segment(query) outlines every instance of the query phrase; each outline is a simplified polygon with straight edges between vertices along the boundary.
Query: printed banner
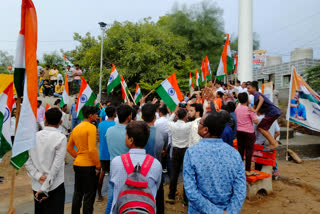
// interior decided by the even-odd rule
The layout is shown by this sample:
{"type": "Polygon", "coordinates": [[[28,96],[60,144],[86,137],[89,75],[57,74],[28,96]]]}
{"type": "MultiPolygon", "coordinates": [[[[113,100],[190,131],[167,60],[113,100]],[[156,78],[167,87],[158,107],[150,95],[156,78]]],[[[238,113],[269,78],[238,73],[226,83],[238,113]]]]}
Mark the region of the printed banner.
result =
{"type": "Polygon", "coordinates": [[[305,82],[301,76],[296,73],[295,67],[292,67],[291,79],[290,84],[290,89],[288,106],[286,119],[290,121],[306,127],[313,130],[320,132],[320,96],[305,82]]]}
{"type": "Polygon", "coordinates": [[[256,69],[262,68],[266,66],[266,50],[257,50],[253,51],[253,70],[258,70],[256,69]]]}
{"type": "Polygon", "coordinates": [[[262,93],[271,101],[273,101],[273,82],[267,82],[269,83],[264,83],[262,86],[262,93]]]}

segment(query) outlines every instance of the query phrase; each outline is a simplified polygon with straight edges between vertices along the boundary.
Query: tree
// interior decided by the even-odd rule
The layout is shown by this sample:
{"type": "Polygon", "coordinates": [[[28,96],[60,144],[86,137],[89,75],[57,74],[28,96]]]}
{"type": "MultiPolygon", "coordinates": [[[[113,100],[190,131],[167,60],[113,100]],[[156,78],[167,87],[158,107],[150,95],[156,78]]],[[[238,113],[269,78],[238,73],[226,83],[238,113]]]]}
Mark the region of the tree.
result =
{"type": "Polygon", "coordinates": [[[303,76],[305,77],[306,81],[312,89],[318,93],[320,93],[320,64],[317,65],[312,67],[311,67],[305,72],[303,76]]]}
{"type": "Polygon", "coordinates": [[[0,73],[8,74],[9,73],[8,68],[8,66],[12,66],[14,61],[14,57],[7,52],[5,51],[1,51],[0,49],[0,73]]]}
{"type": "Polygon", "coordinates": [[[194,60],[200,67],[203,57],[208,56],[209,60],[214,61],[218,64],[223,47],[224,35],[224,28],[222,16],[223,10],[217,7],[215,3],[211,3],[210,1],[204,1],[200,3],[192,5],[189,8],[183,4],[180,8],[178,4],[174,9],[172,13],[167,15],[160,18],[157,24],[162,27],[172,32],[177,35],[184,37],[188,40],[188,52],[192,60],[194,60]]]}

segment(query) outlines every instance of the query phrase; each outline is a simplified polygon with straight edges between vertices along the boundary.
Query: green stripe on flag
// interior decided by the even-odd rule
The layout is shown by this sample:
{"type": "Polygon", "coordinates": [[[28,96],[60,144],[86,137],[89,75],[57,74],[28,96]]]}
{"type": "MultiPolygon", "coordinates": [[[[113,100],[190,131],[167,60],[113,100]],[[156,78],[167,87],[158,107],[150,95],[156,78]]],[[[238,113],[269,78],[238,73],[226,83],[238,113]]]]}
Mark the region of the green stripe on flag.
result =
{"type": "Polygon", "coordinates": [[[233,63],[234,59],[233,61],[232,57],[227,56],[227,73],[229,74],[233,69],[233,63]]]}
{"type": "Polygon", "coordinates": [[[142,97],[142,93],[139,93],[139,94],[135,100],[136,105],[140,100],[142,97]]]}
{"type": "MultiPolygon", "coordinates": [[[[2,158],[7,152],[11,150],[11,147],[10,142],[9,144],[5,138],[2,133],[0,133],[1,137],[0,135],[0,158],[2,158]]],[[[0,112],[0,131],[2,130],[3,124],[4,116],[2,112],[0,112]]]]}
{"type": "Polygon", "coordinates": [[[25,151],[16,156],[11,158],[11,162],[10,162],[12,166],[16,168],[18,170],[24,165],[27,160],[28,160],[29,156],[28,150],[26,151],[25,151]]]}
{"type": "Polygon", "coordinates": [[[80,110],[78,117],[79,120],[83,120],[85,118],[83,117],[82,108],[85,106],[95,106],[95,104],[96,96],[93,92],[85,104],[80,110]]]}
{"type": "Polygon", "coordinates": [[[23,96],[24,84],[25,72],[25,68],[15,68],[14,71],[14,84],[17,94],[18,97],[22,97],[23,96]]]}
{"type": "Polygon", "coordinates": [[[59,108],[60,107],[61,108],[65,105],[64,100],[62,97],[60,104],[59,108]]]}
{"type": "Polygon", "coordinates": [[[155,90],[163,101],[168,107],[170,110],[171,111],[175,110],[176,106],[177,106],[176,104],[167,92],[162,86],[161,84],[160,86],[158,86],[155,90]]]}
{"type": "Polygon", "coordinates": [[[115,79],[108,85],[107,86],[107,94],[110,94],[113,89],[119,85],[120,85],[121,82],[120,75],[117,75],[116,79],[115,79]]]}

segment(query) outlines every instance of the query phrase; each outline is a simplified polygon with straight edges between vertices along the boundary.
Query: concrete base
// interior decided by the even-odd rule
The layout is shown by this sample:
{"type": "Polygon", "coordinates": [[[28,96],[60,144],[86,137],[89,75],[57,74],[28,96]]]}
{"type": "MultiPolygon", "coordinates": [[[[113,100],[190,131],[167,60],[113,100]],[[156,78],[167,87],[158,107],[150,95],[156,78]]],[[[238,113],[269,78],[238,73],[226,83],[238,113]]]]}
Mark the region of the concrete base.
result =
{"type": "MultiPolygon", "coordinates": [[[[260,191],[264,191],[267,195],[272,193],[273,192],[272,183],[272,175],[271,177],[260,180],[258,180],[254,182],[248,182],[247,180],[247,197],[250,201],[251,200],[255,199],[258,192],[260,191]]],[[[271,176],[272,174],[273,166],[264,165],[263,166],[261,171],[264,172],[269,173],[271,176]]]]}

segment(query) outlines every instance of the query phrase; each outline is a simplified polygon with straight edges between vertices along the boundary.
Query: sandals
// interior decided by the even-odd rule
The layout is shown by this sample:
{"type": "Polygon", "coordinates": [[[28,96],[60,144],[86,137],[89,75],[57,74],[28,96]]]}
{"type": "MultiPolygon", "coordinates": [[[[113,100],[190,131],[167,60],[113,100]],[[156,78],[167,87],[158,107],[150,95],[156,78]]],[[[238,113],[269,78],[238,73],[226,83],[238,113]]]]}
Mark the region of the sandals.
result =
{"type": "Polygon", "coordinates": [[[260,175],[260,174],[254,171],[252,171],[254,172],[250,174],[246,174],[246,177],[255,176],[260,175]]]}
{"type": "Polygon", "coordinates": [[[265,145],[264,144],[264,149],[261,151],[266,152],[273,152],[275,149],[270,148],[265,145]]]}

